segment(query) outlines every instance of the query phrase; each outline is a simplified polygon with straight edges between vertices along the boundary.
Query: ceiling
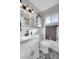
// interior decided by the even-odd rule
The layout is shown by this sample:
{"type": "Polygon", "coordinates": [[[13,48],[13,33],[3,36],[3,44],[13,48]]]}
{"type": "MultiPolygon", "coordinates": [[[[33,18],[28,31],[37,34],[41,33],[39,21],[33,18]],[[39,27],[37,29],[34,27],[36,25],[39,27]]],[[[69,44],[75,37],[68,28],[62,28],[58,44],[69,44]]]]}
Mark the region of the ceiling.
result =
{"type": "Polygon", "coordinates": [[[54,6],[59,3],[59,0],[29,0],[32,4],[42,12],[45,11],[50,8],[54,6]]]}

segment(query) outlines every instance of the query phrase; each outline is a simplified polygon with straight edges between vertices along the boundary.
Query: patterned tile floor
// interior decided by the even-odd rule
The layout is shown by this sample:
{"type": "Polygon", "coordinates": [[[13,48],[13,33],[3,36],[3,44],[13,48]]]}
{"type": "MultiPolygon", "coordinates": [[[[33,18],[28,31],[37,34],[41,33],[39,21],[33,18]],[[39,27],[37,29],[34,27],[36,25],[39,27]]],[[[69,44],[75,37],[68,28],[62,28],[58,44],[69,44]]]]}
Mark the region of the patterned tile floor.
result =
{"type": "Polygon", "coordinates": [[[44,54],[41,50],[39,53],[40,57],[37,59],[59,59],[59,53],[55,51],[50,48],[49,49],[48,48],[49,52],[48,54],[44,54]]]}

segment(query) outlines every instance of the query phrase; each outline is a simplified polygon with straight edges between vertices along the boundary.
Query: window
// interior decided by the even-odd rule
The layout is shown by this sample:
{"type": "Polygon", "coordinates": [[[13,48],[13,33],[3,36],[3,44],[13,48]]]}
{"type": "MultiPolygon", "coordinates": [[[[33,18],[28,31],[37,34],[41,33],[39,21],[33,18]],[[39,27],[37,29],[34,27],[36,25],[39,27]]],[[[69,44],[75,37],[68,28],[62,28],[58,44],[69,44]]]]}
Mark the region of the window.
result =
{"type": "Polygon", "coordinates": [[[51,16],[52,17],[51,22],[57,22],[58,20],[58,14],[51,16]]]}
{"type": "Polygon", "coordinates": [[[54,22],[58,22],[58,14],[54,14],[56,15],[47,16],[46,19],[46,24],[53,23],[54,22]]]}
{"type": "Polygon", "coordinates": [[[47,17],[46,18],[46,24],[50,23],[50,16],[49,16],[47,17]]]}

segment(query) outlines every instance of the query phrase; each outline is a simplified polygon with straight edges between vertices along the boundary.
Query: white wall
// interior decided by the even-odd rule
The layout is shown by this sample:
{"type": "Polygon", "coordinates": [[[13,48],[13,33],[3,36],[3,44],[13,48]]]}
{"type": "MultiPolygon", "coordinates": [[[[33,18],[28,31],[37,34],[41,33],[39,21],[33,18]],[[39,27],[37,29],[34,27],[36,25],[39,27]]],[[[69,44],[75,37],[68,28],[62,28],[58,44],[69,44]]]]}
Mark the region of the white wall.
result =
{"type": "Polygon", "coordinates": [[[59,4],[56,4],[56,5],[49,9],[43,12],[42,14],[45,16],[49,15],[53,15],[59,13],[59,4]]]}

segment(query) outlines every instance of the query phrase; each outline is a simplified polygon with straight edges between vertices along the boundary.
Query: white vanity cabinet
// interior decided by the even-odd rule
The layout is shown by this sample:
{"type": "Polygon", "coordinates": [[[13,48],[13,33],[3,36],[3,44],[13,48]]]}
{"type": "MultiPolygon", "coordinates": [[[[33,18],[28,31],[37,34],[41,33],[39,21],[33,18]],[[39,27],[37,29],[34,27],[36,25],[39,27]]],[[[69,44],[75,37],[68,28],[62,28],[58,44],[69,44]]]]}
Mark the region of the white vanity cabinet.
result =
{"type": "Polygon", "coordinates": [[[20,59],[37,59],[39,56],[39,40],[37,39],[30,39],[29,43],[28,41],[27,43],[27,39],[26,42],[21,42],[20,45],[21,43],[20,48],[20,59]]]}

